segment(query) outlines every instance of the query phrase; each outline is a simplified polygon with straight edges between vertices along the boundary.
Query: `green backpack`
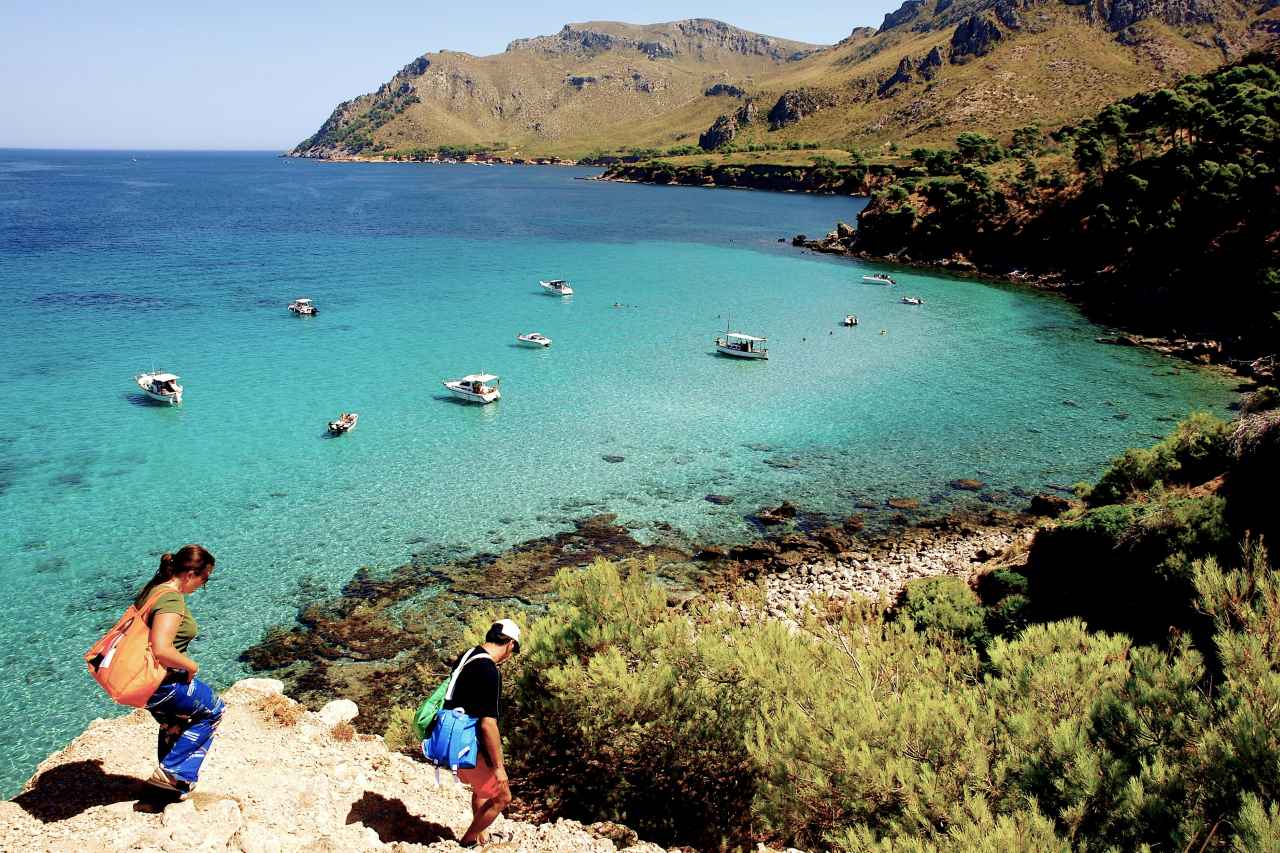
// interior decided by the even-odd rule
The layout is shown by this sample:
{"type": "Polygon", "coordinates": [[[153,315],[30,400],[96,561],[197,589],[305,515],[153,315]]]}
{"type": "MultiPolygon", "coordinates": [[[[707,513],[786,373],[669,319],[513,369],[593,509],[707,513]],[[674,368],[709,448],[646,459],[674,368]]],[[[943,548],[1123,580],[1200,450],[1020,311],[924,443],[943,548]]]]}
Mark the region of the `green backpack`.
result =
{"type": "Polygon", "coordinates": [[[415,733],[419,739],[425,740],[435,720],[438,713],[442,709],[446,699],[446,695],[451,679],[446,679],[428,698],[424,700],[415,713],[413,722],[415,733]]]}

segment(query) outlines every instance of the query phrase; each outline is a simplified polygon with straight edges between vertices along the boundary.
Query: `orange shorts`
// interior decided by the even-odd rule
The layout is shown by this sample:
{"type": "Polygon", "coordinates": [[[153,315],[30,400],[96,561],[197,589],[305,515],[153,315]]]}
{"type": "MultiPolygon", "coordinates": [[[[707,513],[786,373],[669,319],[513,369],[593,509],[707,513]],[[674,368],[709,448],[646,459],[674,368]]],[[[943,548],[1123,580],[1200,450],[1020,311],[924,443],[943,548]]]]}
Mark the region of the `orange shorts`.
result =
{"type": "Polygon", "coordinates": [[[496,772],[489,762],[484,751],[480,749],[477,759],[477,766],[472,769],[461,769],[457,771],[459,779],[472,787],[473,793],[485,801],[491,799],[499,793],[502,786],[496,777],[496,772]]]}

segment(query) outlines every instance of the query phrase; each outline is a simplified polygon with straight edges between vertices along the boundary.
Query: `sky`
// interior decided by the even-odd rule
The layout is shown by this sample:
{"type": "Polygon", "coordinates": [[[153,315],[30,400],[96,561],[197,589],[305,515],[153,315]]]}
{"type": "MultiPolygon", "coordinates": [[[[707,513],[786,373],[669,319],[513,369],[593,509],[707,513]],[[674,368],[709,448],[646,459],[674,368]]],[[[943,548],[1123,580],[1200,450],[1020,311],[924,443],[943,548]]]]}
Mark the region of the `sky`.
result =
{"type": "Polygon", "coordinates": [[[744,5],[723,0],[652,0],[646,3],[569,0],[529,2],[439,3],[384,0],[368,4],[330,0],[191,3],[83,0],[0,0],[0,148],[200,149],[286,150],[316,131],[338,102],[376,89],[406,63],[427,52],[449,49],[484,55],[501,52],[512,39],[554,33],[566,23],[594,20],[652,23],[694,17],[716,18],[754,32],[821,44],[837,42],[856,26],[877,25],[901,0],[799,0],[786,4],[744,5]]]}

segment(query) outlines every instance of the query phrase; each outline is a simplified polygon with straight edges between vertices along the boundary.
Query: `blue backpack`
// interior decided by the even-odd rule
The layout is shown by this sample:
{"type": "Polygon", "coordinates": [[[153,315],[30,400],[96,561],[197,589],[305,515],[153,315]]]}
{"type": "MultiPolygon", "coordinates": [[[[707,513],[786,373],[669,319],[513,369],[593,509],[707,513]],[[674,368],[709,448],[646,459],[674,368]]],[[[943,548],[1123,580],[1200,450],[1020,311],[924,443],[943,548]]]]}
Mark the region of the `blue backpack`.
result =
{"type": "MultiPolygon", "coordinates": [[[[459,769],[472,769],[477,765],[478,744],[476,734],[477,718],[468,716],[463,708],[442,709],[437,712],[428,737],[422,744],[423,754],[427,761],[439,768],[446,768],[455,772],[459,769]]],[[[473,648],[462,659],[449,680],[444,697],[445,703],[451,700],[457,680],[465,666],[470,662],[482,658],[492,658],[485,652],[477,653],[473,648]]]]}

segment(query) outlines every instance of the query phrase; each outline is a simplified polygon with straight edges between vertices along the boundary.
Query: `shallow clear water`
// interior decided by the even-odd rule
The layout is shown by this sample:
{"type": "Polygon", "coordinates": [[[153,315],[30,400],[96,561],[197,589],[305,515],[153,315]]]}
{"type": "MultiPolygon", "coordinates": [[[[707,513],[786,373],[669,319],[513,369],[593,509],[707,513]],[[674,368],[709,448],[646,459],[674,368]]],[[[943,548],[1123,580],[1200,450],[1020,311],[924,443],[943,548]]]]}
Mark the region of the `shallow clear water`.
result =
{"type": "Polygon", "coordinates": [[[797,232],[820,234],[860,209],[857,200],[583,182],[584,169],[312,164],[257,154],[0,153],[0,404],[8,418],[0,437],[0,573],[6,600],[0,639],[0,792],[11,793],[49,751],[111,708],[84,673],[81,655],[152,572],[161,551],[198,540],[219,557],[212,584],[192,600],[204,632],[192,649],[215,682],[238,676],[237,654],[272,623],[292,619],[299,601],[342,584],[359,565],[390,567],[425,549],[490,550],[565,528],[571,518],[607,509],[638,528],[664,520],[693,537],[728,540],[751,533],[742,515],[784,497],[815,511],[845,514],[894,494],[951,502],[948,479],[977,476],[995,491],[1038,490],[1093,476],[1119,448],[1147,442],[1192,408],[1224,409],[1231,397],[1228,382],[1142,351],[1094,344],[1098,330],[1057,297],[897,270],[897,289],[860,284],[866,266],[799,252],[776,241],[797,232]],[[154,365],[181,373],[187,396],[180,409],[148,405],[132,392],[131,375],[154,365]],[[748,364],[714,356],[710,342],[731,315],[733,326],[770,337],[771,361],[748,364]],[[440,380],[482,370],[502,376],[503,400],[487,408],[459,405],[445,397],[440,380]],[[361,412],[359,428],[341,439],[326,438],[324,425],[342,409],[361,412]],[[569,277],[578,293],[569,300],[542,295],[538,278],[569,277]],[[546,352],[515,347],[514,335],[537,329],[555,340],[546,352]],[[293,318],[284,304],[302,294],[318,301],[318,318],[293,318]],[[709,492],[736,496],[728,507],[705,502],[709,492]],[[858,313],[861,327],[840,328],[845,313],[858,313]],[[924,297],[922,308],[897,304],[907,294],[924,297]]]}

